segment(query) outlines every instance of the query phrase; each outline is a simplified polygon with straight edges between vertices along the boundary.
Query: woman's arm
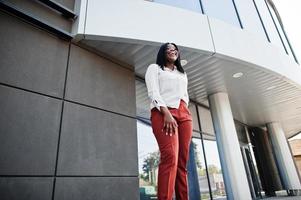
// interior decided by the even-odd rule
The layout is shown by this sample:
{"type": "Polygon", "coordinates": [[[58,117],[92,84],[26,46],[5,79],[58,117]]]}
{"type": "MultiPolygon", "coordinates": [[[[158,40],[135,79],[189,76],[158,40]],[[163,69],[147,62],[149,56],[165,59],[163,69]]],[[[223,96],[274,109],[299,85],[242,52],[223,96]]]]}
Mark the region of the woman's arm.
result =
{"type": "Polygon", "coordinates": [[[160,107],[164,107],[167,108],[167,107],[165,103],[160,94],[159,82],[158,75],[158,66],[155,64],[151,64],[148,68],[145,75],[145,80],[148,92],[148,96],[159,111],[161,111],[160,107]]]}

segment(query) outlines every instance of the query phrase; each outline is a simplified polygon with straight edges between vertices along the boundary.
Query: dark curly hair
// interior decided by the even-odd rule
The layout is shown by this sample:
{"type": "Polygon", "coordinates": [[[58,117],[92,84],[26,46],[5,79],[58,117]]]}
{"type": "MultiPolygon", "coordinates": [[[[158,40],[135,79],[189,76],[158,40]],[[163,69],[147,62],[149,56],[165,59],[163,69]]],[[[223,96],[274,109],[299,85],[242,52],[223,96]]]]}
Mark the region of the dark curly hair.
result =
{"type": "MultiPolygon", "coordinates": [[[[166,50],[168,45],[171,44],[175,46],[176,50],[179,50],[176,44],[172,43],[164,43],[160,48],[157,55],[156,64],[160,66],[163,71],[164,69],[164,67],[166,63],[166,50]]],[[[178,51],[178,56],[176,61],[174,62],[176,63],[174,63],[177,68],[177,70],[181,72],[181,73],[185,73],[180,61],[181,60],[180,58],[180,54],[178,51]]]]}

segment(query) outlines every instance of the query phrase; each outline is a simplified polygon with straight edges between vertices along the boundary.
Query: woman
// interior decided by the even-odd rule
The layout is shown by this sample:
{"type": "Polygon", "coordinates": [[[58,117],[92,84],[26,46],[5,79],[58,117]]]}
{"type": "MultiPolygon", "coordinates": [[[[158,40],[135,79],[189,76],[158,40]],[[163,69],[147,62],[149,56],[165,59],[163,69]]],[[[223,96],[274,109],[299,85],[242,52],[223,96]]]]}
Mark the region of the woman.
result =
{"type": "Polygon", "coordinates": [[[180,57],[178,47],[173,43],[165,43],[160,48],[157,57],[156,64],[151,64],[147,69],[145,77],[149,97],[151,100],[151,119],[152,129],[158,144],[160,152],[160,160],[158,176],[158,200],[171,200],[175,189],[176,200],[188,200],[187,171],[186,167],[188,159],[189,149],[192,133],[192,118],[188,106],[189,99],[187,91],[187,76],[182,67],[180,61],[180,57]]]}

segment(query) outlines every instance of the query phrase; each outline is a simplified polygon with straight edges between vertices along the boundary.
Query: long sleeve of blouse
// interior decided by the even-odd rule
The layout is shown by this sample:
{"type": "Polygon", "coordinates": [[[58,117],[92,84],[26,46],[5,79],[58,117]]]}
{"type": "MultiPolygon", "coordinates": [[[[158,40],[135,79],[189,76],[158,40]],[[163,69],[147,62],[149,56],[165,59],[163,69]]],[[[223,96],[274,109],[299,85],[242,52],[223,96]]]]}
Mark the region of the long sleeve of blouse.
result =
{"type": "Polygon", "coordinates": [[[158,73],[159,68],[158,65],[154,64],[151,64],[147,69],[145,76],[145,80],[148,92],[148,96],[151,100],[152,104],[160,111],[160,106],[165,107],[167,107],[165,102],[160,94],[159,82],[158,73]]]}

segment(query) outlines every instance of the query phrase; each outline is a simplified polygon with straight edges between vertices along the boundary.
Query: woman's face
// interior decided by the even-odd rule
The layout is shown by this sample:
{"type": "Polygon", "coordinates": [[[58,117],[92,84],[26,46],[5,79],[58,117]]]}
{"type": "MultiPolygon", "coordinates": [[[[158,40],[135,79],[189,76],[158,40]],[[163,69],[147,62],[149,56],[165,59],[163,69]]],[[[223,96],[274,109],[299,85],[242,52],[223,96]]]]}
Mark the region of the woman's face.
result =
{"type": "Polygon", "coordinates": [[[168,44],[165,52],[166,54],[166,60],[169,62],[173,63],[177,60],[178,56],[178,51],[174,45],[172,44],[168,44]]]}

